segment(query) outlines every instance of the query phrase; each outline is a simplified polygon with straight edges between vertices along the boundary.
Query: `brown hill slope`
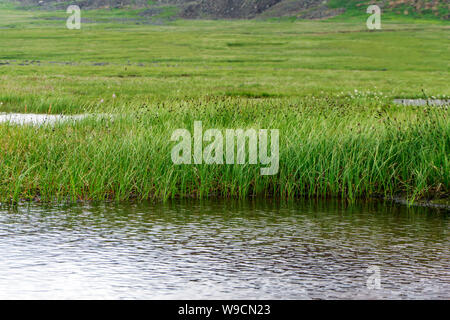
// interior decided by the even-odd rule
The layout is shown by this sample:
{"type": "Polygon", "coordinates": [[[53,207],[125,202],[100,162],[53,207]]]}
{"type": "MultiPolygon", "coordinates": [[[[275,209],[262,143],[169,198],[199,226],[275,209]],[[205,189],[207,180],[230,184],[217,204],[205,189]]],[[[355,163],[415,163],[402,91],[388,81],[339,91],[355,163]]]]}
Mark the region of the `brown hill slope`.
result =
{"type": "Polygon", "coordinates": [[[68,3],[68,0],[15,0],[24,4],[38,6],[50,9],[55,8],[62,9],[69,4],[77,4],[83,9],[112,8],[147,8],[143,15],[155,15],[169,7],[176,8],[175,12],[178,17],[194,19],[199,18],[251,19],[257,17],[271,17],[294,16],[305,18],[322,18],[336,15],[348,10],[359,10],[372,4],[378,4],[384,12],[392,12],[402,15],[416,15],[429,14],[445,19],[449,19],[450,0],[370,0],[366,1],[352,0],[72,0],[68,3]]]}
{"type": "MultiPolygon", "coordinates": [[[[249,19],[259,16],[271,17],[288,16],[295,16],[307,11],[316,10],[332,12],[336,12],[336,10],[331,10],[326,6],[327,0],[220,0],[156,0],[152,1],[146,0],[71,0],[69,4],[77,4],[83,9],[114,8],[149,8],[146,11],[148,15],[157,14],[165,7],[171,6],[176,7],[179,17],[191,19],[202,18],[249,19]]],[[[39,6],[46,9],[62,9],[67,6],[69,2],[66,0],[16,0],[24,4],[39,6]]]]}

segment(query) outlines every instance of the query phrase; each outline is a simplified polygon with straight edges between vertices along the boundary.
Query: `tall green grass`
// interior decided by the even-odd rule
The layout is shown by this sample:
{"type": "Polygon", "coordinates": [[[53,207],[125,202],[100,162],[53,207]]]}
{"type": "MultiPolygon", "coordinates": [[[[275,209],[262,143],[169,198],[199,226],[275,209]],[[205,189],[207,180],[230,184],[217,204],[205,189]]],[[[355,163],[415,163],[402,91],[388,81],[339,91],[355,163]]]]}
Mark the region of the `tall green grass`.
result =
{"type": "Polygon", "coordinates": [[[0,200],[36,199],[41,201],[90,200],[167,199],[177,197],[247,197],[251,196],[291,198],[302,196],[311,197],[335,197],[351,199],[402,194],[412,200],[428,196],[448,195],[449,180],[450,126],[447,107],[441,108],[404,107],[379,104],[368,105],[351,103],[346,99],[308,98],[299,99],[269,99],[215,98],[181,101],[170,101],[148,105],[127,106],[125,112],[116,114],[111,118],[88,118],[78,122],[63,123],[53,126],[21,126],[0,124],[0,200]],[[208,128],[264,128],[280,130],[280,171],[275,176],[260,176],[258,165],[173,165],[169,152],[175,143],[169,140],[174,129],[181,128],[191,130],[195,120],[202,120],[204,131],[208,128]]]}

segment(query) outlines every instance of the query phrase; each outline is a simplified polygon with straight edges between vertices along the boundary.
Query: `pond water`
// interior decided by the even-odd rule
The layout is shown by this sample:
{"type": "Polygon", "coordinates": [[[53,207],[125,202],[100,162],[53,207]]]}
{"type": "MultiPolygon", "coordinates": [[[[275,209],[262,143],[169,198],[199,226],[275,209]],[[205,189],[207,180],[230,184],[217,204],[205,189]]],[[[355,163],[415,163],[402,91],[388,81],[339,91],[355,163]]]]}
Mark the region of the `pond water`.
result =
{"type": "Polygon", "coordinates": [[[285,202],[262,200],[255,201],[175,201],[164,204],[146,203],[135,204],[21,205],[0,208],[0,299],[11,299],[238,299],[450,299],[450,273],[449,212],[430,208],[408,208],[404,206],[374,202],[359,203],[351,206],[335,201],[321,202],[307,201],[285,202]]]}
{"type": "Polygon", "coordinates": [[[394,103],[403,105],[408,106],[441,106],[450,105],[450,100],[446,99],[394,99],[394,103]]]}

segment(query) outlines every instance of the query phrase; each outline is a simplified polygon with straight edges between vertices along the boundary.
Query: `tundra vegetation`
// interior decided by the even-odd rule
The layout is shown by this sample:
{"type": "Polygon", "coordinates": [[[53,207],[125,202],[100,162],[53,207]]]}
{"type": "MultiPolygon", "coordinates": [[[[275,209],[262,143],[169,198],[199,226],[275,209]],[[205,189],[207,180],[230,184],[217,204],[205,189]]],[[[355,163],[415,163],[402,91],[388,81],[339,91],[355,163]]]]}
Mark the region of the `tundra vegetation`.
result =
{"type": "Polygon", "coordinates": [[[449,22],[438,18],[415,18],[391,15],[382,20],[382,31],[367,31],[366,23],[367,14],[342,16],[317,21],[282,18],[245,20],[156,20],[140,15],[140,9],[101,9],[82,12],[81,30],[67,30],[65,10],[22,10],[14,3],[0,2],[0,112],[64,114],[91,114],[81,120],[44,125],[23,125],[0,123],[0,201],[35,200],[39,201],[161,199],[180,197],[281,197],[338,197],[351,200],[358,198],[405,196],[411,201],[426,198],[449,198],[450,124],[448,106],[402,106],[392,103],[395,98],[449,98],[449,22]],[[279,169],[277,175],[260,175],[261,164],[206,164],[174,165],[171,159],[172,133],[180,127],[193,132],[194,121],[202,121],[203,129],[279,129],[279,169]]]}

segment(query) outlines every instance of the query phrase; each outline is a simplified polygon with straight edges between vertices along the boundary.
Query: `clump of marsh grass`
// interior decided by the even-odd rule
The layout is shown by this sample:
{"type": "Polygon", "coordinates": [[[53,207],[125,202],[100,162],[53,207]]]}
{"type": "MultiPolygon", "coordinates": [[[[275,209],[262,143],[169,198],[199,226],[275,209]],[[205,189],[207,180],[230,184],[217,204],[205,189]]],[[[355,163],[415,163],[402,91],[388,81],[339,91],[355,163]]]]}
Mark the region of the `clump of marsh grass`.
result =
{"type": "Polygon", "coordinates": [[[243,198],[251,196],[291,198],[298,197],[334,197],[352,199],[403,194],[412,200],[435,194],[448,196],[449,184],[450,125],[447,108],[431,108],[391,106],[386,104],[369,105],[329,98],[301,98],[249,99],[231,97],[209,97],[202,99],[177,100],[113,108],[117,115],[111,119],[90,117],[82,120],[38,127],[0,124],[0,200],[37,199],[41,201],[66,200],[91,200],[166,199],[178,197],[230,197],[243,198]],[[280,172],[273,176],[260,176],[259,165],[173,165],[170,153],[174,143],[169,140],[174,129],[181,128],[192,130],[193,122],[201,120],[204,128],[264,128],[280,130],[280,172]]]}

